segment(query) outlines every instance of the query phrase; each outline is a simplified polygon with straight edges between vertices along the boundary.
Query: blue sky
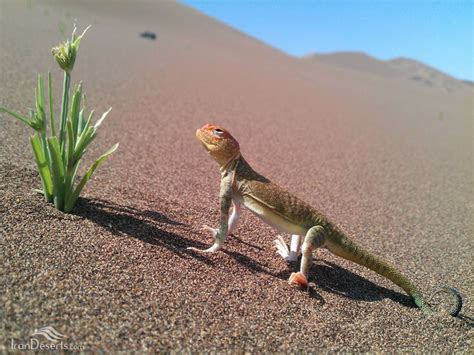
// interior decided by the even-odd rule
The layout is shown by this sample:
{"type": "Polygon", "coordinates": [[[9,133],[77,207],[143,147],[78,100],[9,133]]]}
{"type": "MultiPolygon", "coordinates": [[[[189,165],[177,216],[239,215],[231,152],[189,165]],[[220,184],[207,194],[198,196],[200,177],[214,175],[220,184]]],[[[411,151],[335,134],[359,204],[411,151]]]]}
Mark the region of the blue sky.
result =
{"type": "Polygon", "coordinates": [[[314,52],[361,51],[380,59],[388,59],[401,56],[416,59],[450,74],[458,78],[474,80],[473,62],[474,58],[473,40],[474,34],[474,1],[444,0],[433,1],[423,0],[323,0],[253,0],[224,0],[216,1],[182,0],[181,2],[197,9],[202,12],[290,54],[299,56],[314,52]]]}

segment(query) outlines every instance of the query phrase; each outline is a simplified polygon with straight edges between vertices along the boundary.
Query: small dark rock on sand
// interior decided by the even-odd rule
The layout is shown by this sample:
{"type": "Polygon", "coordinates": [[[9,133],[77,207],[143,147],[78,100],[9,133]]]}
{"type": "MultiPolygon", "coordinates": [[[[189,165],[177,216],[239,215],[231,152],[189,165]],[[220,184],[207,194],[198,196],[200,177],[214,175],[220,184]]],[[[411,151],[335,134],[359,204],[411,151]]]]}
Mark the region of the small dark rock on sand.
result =
{"type": "Polygon", "coordinates": [[[155,40],[156,38],[156,34],[153,32],[149,31],[145,31],[140,34],[141,37],[146,39],[155,40]]]}

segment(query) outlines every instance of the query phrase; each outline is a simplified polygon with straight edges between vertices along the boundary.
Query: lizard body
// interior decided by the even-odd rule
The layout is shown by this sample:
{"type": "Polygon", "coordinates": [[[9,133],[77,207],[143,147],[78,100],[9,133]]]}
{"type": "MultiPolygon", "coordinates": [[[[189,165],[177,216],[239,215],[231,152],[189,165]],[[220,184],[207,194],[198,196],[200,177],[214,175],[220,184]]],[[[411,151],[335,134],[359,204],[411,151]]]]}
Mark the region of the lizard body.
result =
{"type": "MultiPolygon", "coordinates": [[[[290,274],[289,284],[306,287],[308,283],[307,276],[312,263],[313,251],[323,246],[336,255],[357,263],[370,269],[392,281],[410,295],[418,307],[427,312],[433,312],[415,285],[397,269],[381,258],[371,253],[350,239],[321,213],[306,202],[292,194],[258,173],[248,164],[241,154],[239,144],[231,134],[223,128],[212,124],[208,124],[197,130],[196,135],[207,151],[220,166],[221,175],[220,198],[221,214],[219,228],[204,227],[214,234],[214,244],[206,250],[192,249],[203,252],[215,252],[221,248],[226,238],[234,229],[240,214],[242,205],[268,224],[280,231],[292,234],[294,237],[303,236],[303,243],[297,239],[290,244],[295,245],[297,249],[301,248],[302,258],[299,272],[290,274]],[[232,205],[232,214],[228,216],[232,205]]],[[[448,289],[456,300],[456,306],[449,314],[458,315],[462,305],[462,300],[459,294],[452,289],[448,289]]],[[[283,239],[279,237],[275,242],[280,254],[289,260],[288,249],[283,239]]],[[[293,257],[298,252],[292,247],[293,257]]]]}

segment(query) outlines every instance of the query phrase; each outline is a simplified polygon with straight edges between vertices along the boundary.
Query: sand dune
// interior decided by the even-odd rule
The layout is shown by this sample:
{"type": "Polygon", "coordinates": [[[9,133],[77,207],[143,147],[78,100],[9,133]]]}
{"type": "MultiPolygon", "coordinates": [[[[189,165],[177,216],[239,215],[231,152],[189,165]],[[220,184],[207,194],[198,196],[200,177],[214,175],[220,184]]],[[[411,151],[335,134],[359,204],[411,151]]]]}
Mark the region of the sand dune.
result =
{"type": "MultiPolygon", "coordinates": [[[[472,90],[445,91],[445,87],[429,86],[287,55],[177,2],[166,1],[44,1],[38,2],[1,1],[0,6],[0,105],[22,110],[32,105],[36,73],[52,70],[58,94],[62,79],[48,50],[63,38],[59,30],[77,18],[78,27],[93,26],[81,45],[72,81],[83,80],[89,106],[98,110],[114,107],[89,155],[88,161],[118,140],[121,149],[96,173],[73,215],[63,216],[30,190],[39,185],[28,144],[29,130],[17,122],[0,115],[0,256],[1,315],[0,349],[9,350],[11,339],[27,341],[34,329],[51,326],[87,350],[297,351],[468,351],[472,337],[472,305],[473,202],[472,90]],[[211,237],[200,229],[202,224],[217,224],[219,216],[218,197],[219,171],[195,139],[194,130],[208,121],[225,125],[240,142],[244,156],[257,170],[317,206],[360,243],[394,263],[428,294],[444,283],[457,287],[467,300],[462,318],[424,317],[395,286],[371,272],[319,250],[309,293],[291,289],[285,281],[295,266],[278,259],[271,243],[277,233],[246,212],[221,254],[203,256],[187,251],[185,247],[210,245],[211,237]],[[156,32],[155,42],[139,37],[142,31],[156,32]]],[[[372,60],[370,71],[385,73],[385,66],[372,60]]],[[[404,64],[390,64],[395,73],[404,64]]]]}
{"type": "Polygon", "coordinates": [[[326,54],[313,54],[303,57],[308,60],[327,64],[388,78],[408,80],[426,87],[431,87],[441,89],[450,92],[470,90],[466,82],[459,80],[421,62],[407,58],[396,58],[389,60],[379,60],[364,53],[360,52],[337,52],[326,54]]]}

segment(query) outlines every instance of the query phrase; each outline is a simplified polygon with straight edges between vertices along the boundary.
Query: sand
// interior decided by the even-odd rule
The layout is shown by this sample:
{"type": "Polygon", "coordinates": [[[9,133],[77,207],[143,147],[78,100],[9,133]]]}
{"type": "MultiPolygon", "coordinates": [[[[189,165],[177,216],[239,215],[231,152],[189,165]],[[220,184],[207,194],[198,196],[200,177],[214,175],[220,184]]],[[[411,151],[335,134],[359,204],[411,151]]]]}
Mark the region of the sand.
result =
{"type": "Polygon", "coordinates": [[[50,325],[86,351],[150,350],[203,351],[385,351],[468,352],[472,346],[473,248],[473,187],[472,90],[446,91],[290,57],[176,2],[82,1],[0,2],[0,105],[24,111],[33,104],[33,90],[37,73],[53,72],[55,89],[59,96],[61,75],[48,50],[62,39],[61,27],[68,33],[76,17],[79,30],[92,23],[92,27],[82,42],[72,81],[83,80],[89,108],[100,110],[114,107],[87,157],[85,165],[118,140],[120,148],[90,182],[72,215],[61,214],[31,190],[40,186],[27,139],[32,132],[20,123],[0,115],[0,350],[10,350],[12,341],[16,344],[29,341],[34,330],[50,325]],[[213,121],[228,128],[241,143],[243,156],[261,173],[318,207],[352,238],[395,264],[428,295],[442,285],[456,286],[466,301],[460,317],[422,315],[400,289],[372,272],[338,258],[323,250],[316,252],[309,293],[289,287],[286,280],[297,265],[279,259],[272,244],[277,233],[246,212],[221,252],[204,256],[185,250],[187,246],[206,247],[213,241],[200,225],[218,223],[219,170],[193,136],[196,128],[213,121]],[[155,42],[139,37],[144,30],[157,33],[155,42]]]}

